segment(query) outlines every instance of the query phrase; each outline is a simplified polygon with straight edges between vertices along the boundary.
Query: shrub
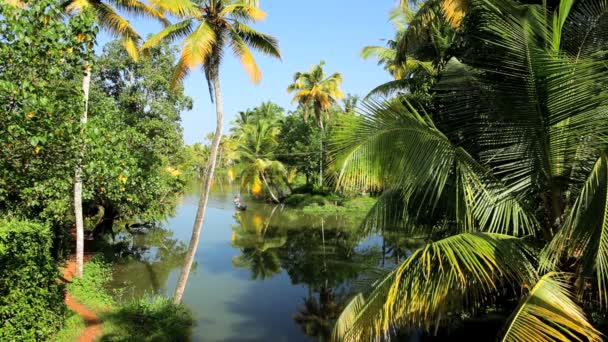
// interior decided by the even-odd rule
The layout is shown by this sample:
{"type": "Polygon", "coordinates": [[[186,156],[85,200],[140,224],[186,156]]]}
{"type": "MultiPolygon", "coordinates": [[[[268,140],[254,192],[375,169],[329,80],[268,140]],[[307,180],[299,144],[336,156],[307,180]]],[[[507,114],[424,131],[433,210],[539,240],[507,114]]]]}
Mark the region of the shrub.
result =
{"type": "Polygon", "coordinates": [[[52,236],[48,227],[33,223],[14,221],[0,221],[0,278],[0,341],[37,341],[46,340],[48,336],[58,330],[63,321],[65,310],[62,290],[57,281],[59,274],[50,252],[52,236]]]}

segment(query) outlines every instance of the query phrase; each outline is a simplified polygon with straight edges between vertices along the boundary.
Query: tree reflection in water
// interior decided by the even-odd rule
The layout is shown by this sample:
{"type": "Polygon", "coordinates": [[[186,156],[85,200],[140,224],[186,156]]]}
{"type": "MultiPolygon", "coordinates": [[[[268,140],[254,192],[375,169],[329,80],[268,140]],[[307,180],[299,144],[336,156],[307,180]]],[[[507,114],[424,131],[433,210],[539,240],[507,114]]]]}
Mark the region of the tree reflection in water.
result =
{"type": "Polygon", "coordinates": [[[381,249],[377,246],[363,248],[358,245],[367,238],[366,234],[358,231],[355,226],[350,228],[332,224],[327,224],[324,218],[314,218],[299,216],[300,226],[286,223],[294,223],[293,218],[284,215],[293,215],[293,211],[281,210],[279,206],[275,206],[266,217],[262,217],[260,212],[242,212],[235,215],[238,225],[233,227],[232,246],[239,249],[241,254],[233,258],[233,264],[237,267],[245,267],[250,269],[252,279],[266,279],[285,271],[294,285],[302,284],[307,286],[309,290],[308,296],[304,298],[293,318],[305,334],[323,341],[329,340],[334,323],[346,302],[355,282],[365,277],[366,271],[373,271],[382,261],[381,249]]]}
{"type": "Polygon", "coordinates": [[[129,288],[129,292],[123,294],[128,298],[139,298],[146,295],[157,294],[164,294],[166,290],[167,279],[171,270],[179,268],[187,250],[187,245],[173,238],[173,232],[164,228],[158,223],[154,223],[147,226],[146,234],[120,233],[117,243],[112,246],[113,256],[120,267],[115,267],[113,282],[109,285],[113,288],[129,288]],[[134,274],[139,275],[134,278],[134,274]]]}

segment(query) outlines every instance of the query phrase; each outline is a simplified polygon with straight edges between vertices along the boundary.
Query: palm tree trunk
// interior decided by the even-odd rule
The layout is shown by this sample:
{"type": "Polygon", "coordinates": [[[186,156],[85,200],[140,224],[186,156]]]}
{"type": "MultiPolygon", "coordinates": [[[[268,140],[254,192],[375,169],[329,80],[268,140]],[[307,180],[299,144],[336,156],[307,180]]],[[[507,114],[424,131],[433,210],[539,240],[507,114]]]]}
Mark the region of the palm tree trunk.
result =
{"type": "Polygon", "coordinates": [[[216,116],[217,120],[216,129],[212,144],[201,195],[196,215],[189,247],[184,262],[177,284],[172,303],[177,304],[181,303],[183,295],[191,269],[195,254],[197,250],[209,196],[217,160],[218,152],[223,132],[223,116],[222,99],[219,78],[215,75],[212,80],[215,92],[216,116]]]}
{"type": "Polygon", "coordinates": [[[82,87],[84,100],[84,110],[81,119],[81,133],[82,144],[80,149],[75,171],[74,190],[74,206],[76,230],[76,277],[82,277],[83,273],[84,251],[84,227],[82,201],[82,162],[84,155],[86,146],[84,141],[84,127],[88,118],[89,93],[91,78],[91,70],[90,66],[87,62],[84,67],[84,74],[82,83],[82,87]]]}
{"type": "Polygon", "coordinates": [[[264,174],[264,172],[260,172],[261,177],[274,203],[280,203],[280,202],[276,196],[275,196],[270,187],[268,183],[264,174]]]}
{"type": "Polygon", "coordinates": [[[320,160],[319,179],[319,187],[321,188],[323,185],[323,146],[324,128],[322,122],[321,123],[320,127],[321,129],[320,148],[320,160]]]}

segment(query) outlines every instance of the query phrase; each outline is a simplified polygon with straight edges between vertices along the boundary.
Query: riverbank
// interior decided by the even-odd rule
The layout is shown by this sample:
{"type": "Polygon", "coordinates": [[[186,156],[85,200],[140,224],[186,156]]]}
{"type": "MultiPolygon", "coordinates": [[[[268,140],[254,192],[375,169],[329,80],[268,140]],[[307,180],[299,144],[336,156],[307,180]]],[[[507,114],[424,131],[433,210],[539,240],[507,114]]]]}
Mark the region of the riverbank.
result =
{"type": "Polygon", "coordinates": [[[173,305],[169,298],[153,296],[130,301],[121,301],[120,291],[112,291],[107,287],[112,278],[112,265],[103,259],[100,255],[95,255],[85,265],[83,278],[72,278],[76,266],[69,262],[63,272],[67,290],[66,303],[71,311],[68,315],[64,327],[50,340],[56,342],[65,342],[69,341],[86,342],[98,340],[109,341],[186,341],[190,338],[193,321],[190,311],[182,305],[173,305]]]}

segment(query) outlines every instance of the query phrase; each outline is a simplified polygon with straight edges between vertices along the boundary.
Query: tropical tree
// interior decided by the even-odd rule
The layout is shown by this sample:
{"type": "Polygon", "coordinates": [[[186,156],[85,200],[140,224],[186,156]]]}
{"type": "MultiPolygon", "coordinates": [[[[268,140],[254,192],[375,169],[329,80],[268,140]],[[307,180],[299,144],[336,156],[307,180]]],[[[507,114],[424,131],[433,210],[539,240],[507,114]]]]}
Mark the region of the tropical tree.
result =
{"type": "Polygon", "coordinates": [[[219,148],[223,132],[223,115],[222,96],[219,78],[219,71],[225,48],[231,47],[233,52],[240,60],[254,83],[258,83],[262,75],[249,48],[252,48],[272,57],[281,58],[276,39],[253,29],[248,24],[264,19],[266,15],[259,7],[258,0],[207,0],[201,1],[179,0],[155,0],[151,3],[160,11],[166,11],[183,20],[167,27],[151,37],[141,48],[145,50],[166,39],[171,40],[183,39],[182,51],[173,76],[173,84],[178,85],[194,67],[202,66],[208,84],[210,95],[216,106],[217,125],[214,138],[212,142],[208,164],[187,256],[174,294],[174,303],[180,303],[187,281],[199,240],[216,163],[219,148]]]}
{"type": "Polygon", "coordinates": [[[241,187],[250,189],[253,194],[258,196],[265,188],[274,203],[280,203],[279,199],[272,189],[272,184],[279,185],[276,179],[282,180],[285,185],[290,186],[287,177],[287,171],[284,165],[275,159],[275,151],[278,146],[277,137],[280,132],[282,117],[282,108],[268,102],[253,110],[252,118],[244,125],[236,126],[232,139],[236,141],[234,153],[242,169],[240,176],[241,187]]]}
{"type": "MultiPolygon", "coordinates": [[[[294,74],[293,83],[288,86],[288,93],[294,93],[293,102],[298,104],[303,110],[305,122],[308,118],[310,108],[314,111],[316,121],[322,133],[324,129],[324,122],[323,114],[325,114],[325,119],[329,118],[329,110],[332,105],[337,105],[337,101],[345,96],[340,88],[342,81],[342,75],[337,72],[327,76],[323,68],[326,62],[322,61],[317,65],[311,65],[311,72],[298,72],[294,74]]],[[[319,184],[323,185],[323,166],[321,162],[319,170],[319,184]]],[[[320,149],[321,161],[323,158],[323,145],[321,138],[320,149]]]]}
{"type": "MultiPolygon", "coordinates": [[[[133,0],[128,2],[112,0],[107,1],[79,0],[72,0],[64,3],[66,13],[74,12],[91,11],[95,15],[98,25],[113,35],[120,38],[124,47],[133,58],[137,60],[138,52],[137,45],[141,38],[127,20],[119,15],[113,5],[125,12],[137,15],[153,16],[159,18],[164,22],[164,18],[162,14],[139,0],[133,0]]],[[[84,232],[84,226],[82,204],[82,180],[83,174],[82,161],[85,151],[85,146],[83,142],[75,170],[74,187],[74,208],[76,228],[76,276],[82,276],[83,266],[84,232]]],[[[91,80],[91,61],[86,61],[83,66],[82,91],[84,95],[84,109],[80,120],[82,128],[86,125],[89,105],[89,92],[91,80]]],[[[28,6],[28,1],[14,0],[3,0],[7,4],[21,7],[28,6]]],[[[86,41],[90,46],[94,44],[95,39],[83,34],[77,37],[79,41],[86,41]]]]}
{"type": "Polygon", "coordinates": [[[399,329],[424,329],[436,332],[451,316],[483,314],[483,308],[492,303],[499,310],[498,298],[520,301],[502,333],[502,341],[543,340],[601,340],[601,334],[593,327],[581,306],[590,311],[604,311],[608,300],[607,230],[606,209],[608,188],[607,127],[608,95],[604,85],[608,77],[603,49],[608,39],[603,29],[608,8],[603,1],[591,0],[575,3],[565,0],[553,7],[517,3],[510,0],[473,0],[469,5],[470,24],[464,33],[467,50],[460,61],[453,58],[442,72],[432,113],[420,112],[406,101],[369,102],[360,124],[342,128],[336,139],[336,167],[340,169],[339,185],[352,187],[386,189],[374,211],[379,227],[399,227],[400,231],[425,237],[428,242],[374,284],[368,293],[356,295],[343,312],[333,333],[337,339],[354,340],[384,336],[388,339],[399,329]]]}
{"type": "MultiPolygon", "coordinates": [[[[147,16],[159,18],[164,22],[164,15],[139,0],[121,1],[111,0],[107,1],[93,0],[73,0],[66,3],[66,12],[80,12],[84,10],[91,10],[95,15],[99,26],[120,39],[123,46],[132,58],[138,60],[138,50],[137,46],[141,39],[128,20],[121,16],[112,5],[127,13],[143,16],[147,16]]],[[[82,203],[82,181],[83,176],[82,161],[85,151],[85,146],[83,142],[75,172],[74,189],[74,201],[76,232],[76,276],[82,276],[83,268],[84,238],[84,227],[82,203]]],[[[91,61],[87,61],[83,67],[83,74],[82,89],[84,96],[84,105],[83,114],[80,121],[84,130],[87,121],[89,106],[89,92],[91,81],[91,61]]],[[[93,40],[88,43],[93,44],[93,40]]]]}

